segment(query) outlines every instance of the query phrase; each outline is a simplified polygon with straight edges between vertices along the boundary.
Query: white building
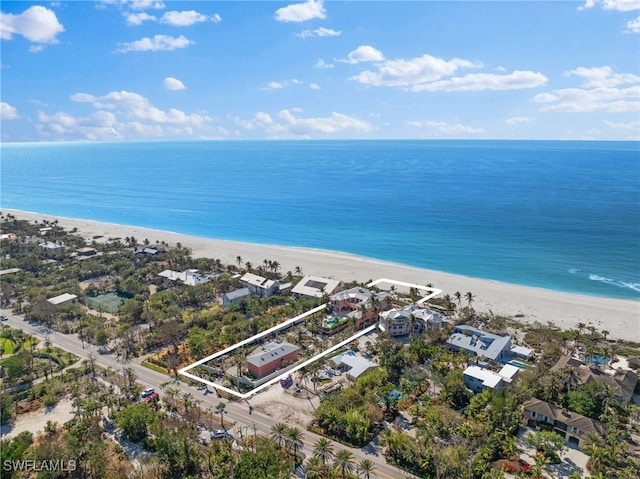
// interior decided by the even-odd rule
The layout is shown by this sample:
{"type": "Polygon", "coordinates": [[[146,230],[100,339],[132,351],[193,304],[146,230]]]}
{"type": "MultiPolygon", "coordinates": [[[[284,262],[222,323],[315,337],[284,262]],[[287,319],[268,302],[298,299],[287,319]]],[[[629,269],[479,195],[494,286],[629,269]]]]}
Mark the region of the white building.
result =
{"type": "Polygon", "coordinates": [[[252,293],[260,297],[268,297],[276,294],[279,290],[279,282],[251,273],[245,273],[240,279],[243,285],[252,293]]]}
{"type": "Polygon", "coordinates": [[[188,285],[193,286],[201,284],[205,284],[209,282],[209,279],[199,274],[196,269],[192,269],[181,272],[170,270],[163,271],[158,275],[172,281],[180,281],[188,285]]]}
{"type": "Polygon", "coordinates": [[[299,281],[297,285],[290,291],[297,296],[305,296],[318,298],[322,298],[323,294],[332,295],[339,291],[343,287],[342,281],[315,276],[307,275],[299,281]]]}
{"type": "Polygon", "coordinates": [[[424,331],[436,331],[440,329],[442,325],[442,320],[436,312],[425,308],[420,308],[414,304],[403,308],[396,308],[380,313],[380,322],[379,326],[382,331],[388,331],[391,336],[401,336],[406,335],[412,332],[420,333],[424,331]]]}

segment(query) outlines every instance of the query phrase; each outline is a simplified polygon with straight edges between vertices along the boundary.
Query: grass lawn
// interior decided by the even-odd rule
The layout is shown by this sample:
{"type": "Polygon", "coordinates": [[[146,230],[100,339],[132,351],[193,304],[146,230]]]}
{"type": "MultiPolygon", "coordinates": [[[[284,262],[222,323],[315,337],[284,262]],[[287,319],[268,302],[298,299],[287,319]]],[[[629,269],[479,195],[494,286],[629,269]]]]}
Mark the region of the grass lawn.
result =
{"type": "Polygon", "coordinates": [[[15,342],[9,339],[5,338],[0,338],[0,343],[4,352],[3,355],[8,355],[13,354],[16,344],[15,342]]]}
{"type": "Polygon", "coordinates": [[[151,370],[164,374],[168,374],[169,372],[165,369],[150,362],[146,360],[141,364],[145,367],[151,370]]]}

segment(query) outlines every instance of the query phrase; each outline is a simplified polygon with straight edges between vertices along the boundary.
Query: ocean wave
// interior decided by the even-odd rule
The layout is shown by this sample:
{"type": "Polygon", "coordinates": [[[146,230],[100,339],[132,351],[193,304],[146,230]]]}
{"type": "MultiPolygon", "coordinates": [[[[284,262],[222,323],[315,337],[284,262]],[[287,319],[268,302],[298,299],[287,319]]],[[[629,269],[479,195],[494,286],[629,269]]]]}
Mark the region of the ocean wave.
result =
{"type": "Polygon", "coordinates": [[[588,276],[589,280],[594,281],[600,282],[618,287],[630,289],[635,291],[640,292],[640,283],[636,282],[632,282],[617,280],[596,274],[589,274],[588,276]]]}

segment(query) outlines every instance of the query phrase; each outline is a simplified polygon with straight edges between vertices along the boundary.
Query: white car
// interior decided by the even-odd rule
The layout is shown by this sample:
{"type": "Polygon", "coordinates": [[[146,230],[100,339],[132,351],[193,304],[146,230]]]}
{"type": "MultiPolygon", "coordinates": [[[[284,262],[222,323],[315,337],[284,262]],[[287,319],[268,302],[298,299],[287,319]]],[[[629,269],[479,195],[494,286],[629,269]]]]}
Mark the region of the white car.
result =
{"type": "Polygon", "coordinates": [[[224,439],[229,438],[231,437],[229,433],[226,430],[222,429],[217,429],[219,430],[212,431],[210,434],[210,438],[213,439],[224,439]]]}
{"type": "Polygon", "coordinates": [[[141,393],[141,397],[144,398],[145,398],[151,395],[155,392],[155,389],[153,388],[147,388],[141,393]]]}

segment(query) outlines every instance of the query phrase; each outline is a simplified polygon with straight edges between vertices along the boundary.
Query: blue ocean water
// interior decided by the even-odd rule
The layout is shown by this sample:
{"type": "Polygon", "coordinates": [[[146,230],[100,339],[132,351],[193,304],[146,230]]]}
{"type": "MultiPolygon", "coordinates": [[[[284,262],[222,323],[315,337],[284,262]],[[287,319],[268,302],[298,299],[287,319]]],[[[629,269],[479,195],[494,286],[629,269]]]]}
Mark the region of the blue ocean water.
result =
{"type": "Polygon", "coordinates": [[[637,142],[473,141],[298,141],[196,142],[166,142],[1,144],[0,207],[161,229],[205,237],[336,250],[453,273],[563,291],[622,298],[640,298],[640,150],[637,142]]]}

